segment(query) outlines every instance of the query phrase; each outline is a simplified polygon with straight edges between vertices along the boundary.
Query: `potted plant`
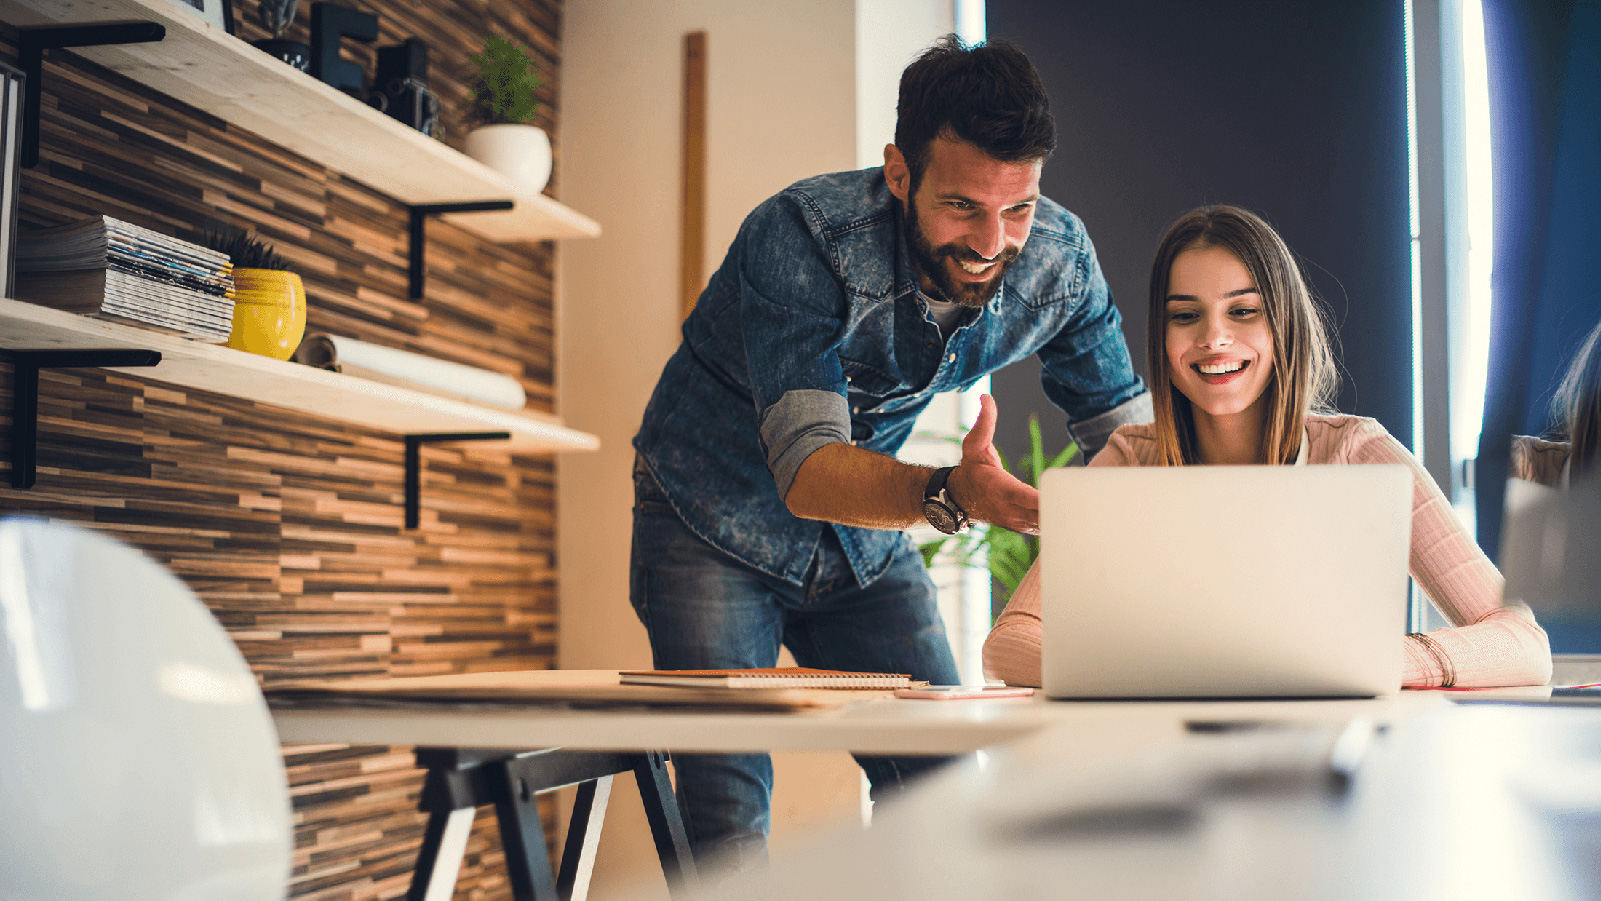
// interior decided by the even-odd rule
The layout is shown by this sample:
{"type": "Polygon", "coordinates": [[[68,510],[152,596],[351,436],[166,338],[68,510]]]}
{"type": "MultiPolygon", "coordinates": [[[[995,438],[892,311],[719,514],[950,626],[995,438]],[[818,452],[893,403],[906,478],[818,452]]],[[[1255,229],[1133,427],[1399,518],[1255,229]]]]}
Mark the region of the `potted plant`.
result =
{"type": "Polygon", "coordinates": [[[232,329],[227,346],[287,361],[300,344],[306,325],[306,295],[302,280],[287,261],[268,244],[244,231],[225,228],[205,233],[205,246],[228,254],[233,262],[232,274],[235,287],[232,329]]]}
{"type": "MultiPolygon", "coordinates": [[[[931,565],[934,557],[951,544],[951,560],[959,566],[982,566],[987,568],[992,579],[1005,589],[992,595],[992,618],[998,615],[1038,557],[1038,539],[990,523],[957,536],[944,536],[919,545],[926,566],[931,565]]],[[[1065,465],[1075,457],[1078,451],[1077,443],[1071,443],[1054,457],[1046,458],[1037,417],[1031,415],[1029,424],[1030,450],[1026,473],[1021,476],[1026,483],[1037,488],[1039,479],[1045,470],[1065,465]]],[[[1008,468],[1005,458],[997,449],[1003,468],[1008,468]]]]}
{"type": "Polygon", "coordinates": [[[532,61],[525,48],[503,37],[489,36],[483,51],[468,58],[478,70],[473,82],[474,95],[473,118],[480,125],[466,136],[465,153],[506,177],[514,186],[531,193],[540,193],[548,181],[552,165],[552,152],[548,135],[541,129],[528,123],[538,108],[535,91],[541,80],[532,70],[532,61]]]}

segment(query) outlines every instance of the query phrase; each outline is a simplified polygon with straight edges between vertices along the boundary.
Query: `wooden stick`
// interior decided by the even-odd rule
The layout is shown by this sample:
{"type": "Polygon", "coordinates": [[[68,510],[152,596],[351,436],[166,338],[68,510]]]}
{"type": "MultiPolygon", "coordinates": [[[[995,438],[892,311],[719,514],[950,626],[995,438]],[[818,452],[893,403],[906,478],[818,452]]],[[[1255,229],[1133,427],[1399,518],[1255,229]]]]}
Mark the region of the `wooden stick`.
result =
{"type": "Polygon", "coordinates": [[[707,32],[697,31],[685,34],[683,91],[684,97],[681,244],[681,312],[685,319],[690,314],[704,285],[703,265],[704,253],[706,162],[706,109],[707,91],[706,72],[707,32]]]}

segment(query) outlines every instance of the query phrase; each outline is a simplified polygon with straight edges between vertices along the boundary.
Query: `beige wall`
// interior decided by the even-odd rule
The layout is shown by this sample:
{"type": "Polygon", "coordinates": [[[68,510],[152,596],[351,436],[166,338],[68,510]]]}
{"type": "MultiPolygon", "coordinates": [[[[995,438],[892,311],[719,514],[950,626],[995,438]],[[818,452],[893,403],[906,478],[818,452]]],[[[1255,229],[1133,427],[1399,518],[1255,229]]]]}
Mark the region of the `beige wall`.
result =
{"type": "MultiPolygon", "coordinates": [[[[559,460],[560,662],[565,668],[626,668],[650,664],[646,635],[627,604],[632,452],[629,443],[661,367],[678,342],[679,165],[683,34],[701,28],[708,32],[708,202],[705,272],[713,271],[743,218],[759,201],[801,177],[855,167],[855,0],[813,0],[785,5],[741,0],[568,0],[563,31],[563,120],[558,162],[562,201],[600,221],[605,233],[599,240],[565,242],[561,248],[560,397],[567,424],[600,436],[603,448],[596,454],[563,456],[559,460]]],[[[860,773],[847,755],[780,755],[773,844],[775,851],[808,824],[858,816],[860,773]]],[[[594,897],[604,898],[636,880],[661,884],[635,789],[618,780],[597,866],[594,897]]]]}
{"type": "Polygon", "coordinates": [[[684,32],[704,28],[709,32],[707,274],[715,268],[745,214],[762,200],[799,178],[854,166],[854,2],[841,0],[783,6],[731,0],[638,1],[571,0],[563,33],[563,126],[559,151],[562,200],[603,224],[601,239],[563,243],[559,268],[562,290],[559,344],[561,411],[568,425],[600,436],[599,453],[560,456],[558,493],[563,577],[560,657],[563,667],[625,667],[649,663],[644,633],[626,604],[632,434],[662,366],[679,341],[678,286],[681,44],[684,32]]]}

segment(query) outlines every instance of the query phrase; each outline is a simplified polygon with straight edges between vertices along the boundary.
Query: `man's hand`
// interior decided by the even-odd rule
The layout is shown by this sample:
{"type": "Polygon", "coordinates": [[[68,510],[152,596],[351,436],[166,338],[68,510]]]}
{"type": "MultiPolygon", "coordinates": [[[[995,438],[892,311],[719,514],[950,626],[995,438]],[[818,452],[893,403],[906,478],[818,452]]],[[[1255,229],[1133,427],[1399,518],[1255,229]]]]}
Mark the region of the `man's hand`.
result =
{"type": "Polygon", "coordinates": [[[1037,490],[1014,476],[1002,467],[1000,457],[992,443],[999,414],[994,399],[986,394],[981,396],[979,416],[963,440],[963,457],[960,465],[951,475],[948,486],[955,500],[973,521],[992,523],[1023,534],[1038,534],[1039,498],[1037,490]]]}
{"type": "MultiPolygon", "coordinates": [[[[902,529],[925,522],[922,510],[923,494],[932,471],[844,443],[831,443],[816,450],[801,464],[784,502],[795,516],[867,528],[902,529]]],[[[992,442],[997,418],[996,402],[988,395],[982,396],[979,419],[963,440],[963,459],[946,484],[952,496],[972,521],[992,523],[1024,534],[1038,534],[1038,492],[1003,469],[992,442]]]]}

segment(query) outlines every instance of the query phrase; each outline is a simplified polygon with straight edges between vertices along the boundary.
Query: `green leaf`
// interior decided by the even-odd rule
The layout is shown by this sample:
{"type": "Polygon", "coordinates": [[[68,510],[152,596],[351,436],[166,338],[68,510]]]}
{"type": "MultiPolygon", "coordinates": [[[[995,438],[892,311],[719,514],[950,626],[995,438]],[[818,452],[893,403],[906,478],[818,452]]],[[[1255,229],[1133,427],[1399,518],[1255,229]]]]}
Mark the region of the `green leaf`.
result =
{"type": "Polygon", "coordinates": [[[917,547],[921,555],[926,569],[931,567],[933,559],[941,550],[947,539],[942,538],[925,542],[917,547]]]}
{"type": "Polygon", "coordinates": [[[1036,559],[1038,551],[1038,540],[998,527],[991,527],[988,566],[991,577],[1006,588],[1006,598],[1014,591],[1036,559]]]}
{"type": "Polygon", "coordinates": [[[1048,463],[1047,468],[1055,468],[1067,465],[1077,455],[1079,448],[1076,442],[1067,444],[1069,445],[1048,463]]]}
{"type": "Polygon", "coordinates": [[[474,114],[486,124],[504,123],[521,124],[532,118],[539,107],[535,92],[541,80],[531,70],[533,62],[525,48],[500,35],[490,35],[486,40],[483,52],[468,57],[479,71],[474,83],[474,114]]]}
{"type": "Polygon", "coordinates": [[[1006,588],[1005,594],[1007,598],[1014,592],[1026,574],[1026,570],[1020,571],[1013,567],[1004,567],[998,571],[992,570],[992,577],[1006,588]]]}
{"type": "Polygon", "coordinates": [[[1042,438],[1037,415],[1031,414],[1029,418],[1030,458],[1030,464],[1029,483],[1037,487],[1039,478],[1045,468],[1045,463],[1042,438]]]}

